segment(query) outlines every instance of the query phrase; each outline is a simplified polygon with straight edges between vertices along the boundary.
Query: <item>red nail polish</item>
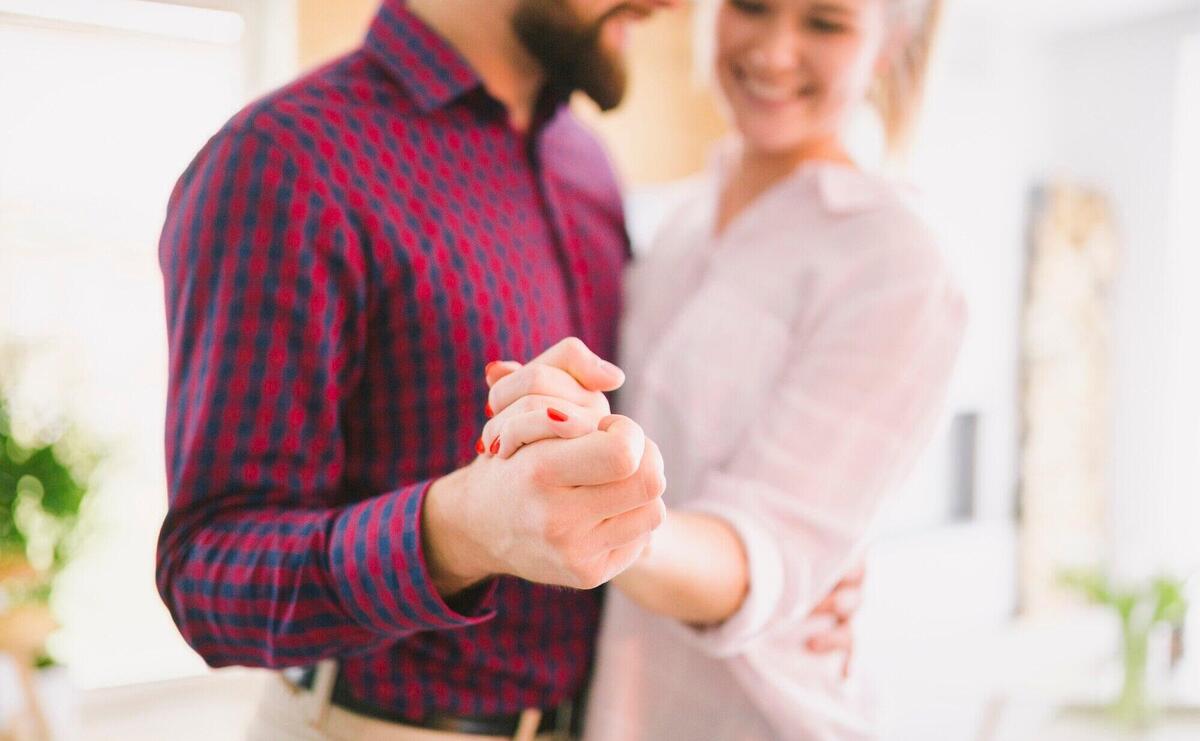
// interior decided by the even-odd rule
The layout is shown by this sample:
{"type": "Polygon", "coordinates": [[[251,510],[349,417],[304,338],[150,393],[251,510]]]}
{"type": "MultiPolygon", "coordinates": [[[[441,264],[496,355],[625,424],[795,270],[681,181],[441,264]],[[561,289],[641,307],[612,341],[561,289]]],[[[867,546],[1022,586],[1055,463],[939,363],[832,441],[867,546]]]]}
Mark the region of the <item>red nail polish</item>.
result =
{"type": "Polygon", "coordinates": [[[562,412],[553,408],[548,408],[547,413],[550,419],[557,422],[565,422],[569,418],[562,412]]]}
{"type": "Polygon", "coordinates": [[[498,437],[493,440],[493,441],[490,447],[490,452],[494,455],[499,453],[500,447],[500,441],[498,437]]]}
{"type": "Polygon", "coordinates": [[[494,416],[494,412],[489,402],[485,406],[485,414],[487,418],[491,418],[494,416]]]}
{"type": "Polygon", "coordinates": [[[483,454],[485,450],[482,437],[477,440],[475,447],[477,454],[483,454]]]}

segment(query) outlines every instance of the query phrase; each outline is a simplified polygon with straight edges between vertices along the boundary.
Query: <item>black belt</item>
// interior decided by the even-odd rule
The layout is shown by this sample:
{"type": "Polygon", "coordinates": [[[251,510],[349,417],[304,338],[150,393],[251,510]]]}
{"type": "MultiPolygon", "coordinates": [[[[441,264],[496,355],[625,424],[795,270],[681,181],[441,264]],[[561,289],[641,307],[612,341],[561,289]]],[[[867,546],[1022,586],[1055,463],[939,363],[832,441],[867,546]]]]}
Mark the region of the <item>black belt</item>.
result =
{"type": "MultiPolygon", "coordinates": [[[[440,731],[472,735],[511,736],[515,734],[521,717],[520,713],[485,716],[460,716],[435,712],[417,720],[364,703],[350,696],[339,674],[330,699],[331,704],[362,716],[402,725],[440,731]]],[[[543,711],[536,732],[540,734],[560,730],[575,738],[580,732],[580,713],[574,712],[576,703],[569,700],[554,708],[543,711]]],[[[311,689],[315,673],[315,669],[306,669],[295,683],[305,689],[311,689]]]]}

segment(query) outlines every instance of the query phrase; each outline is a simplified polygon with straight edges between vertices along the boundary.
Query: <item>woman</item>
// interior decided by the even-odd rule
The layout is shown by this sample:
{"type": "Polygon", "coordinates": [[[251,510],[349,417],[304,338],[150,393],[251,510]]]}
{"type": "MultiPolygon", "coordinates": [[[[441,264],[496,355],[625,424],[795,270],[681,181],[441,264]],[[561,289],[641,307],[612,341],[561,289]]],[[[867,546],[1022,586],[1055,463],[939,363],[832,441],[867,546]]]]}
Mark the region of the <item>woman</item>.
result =
{"type": "MultiPolygon", "coordinates": [[[[916,107],[939,0],[718,0],[713,63],[717,82],[737,133],[628,279],[621,362],[628,375],[620,406],[659,444],[665,463],[669,515],[638,562],[614,580],[607,604],[588,716],[587,739],[838,739],[870,737],[871,725],[836,657],[806,651],[813,609],[860,559],[871,520],[925,440],[948,381],[964,323],[964,307],[925,226],[892,184],[855,166],[843,143],[851,113],[868,97],[879,105],[891,147],[898,148],[916,107]]],[[[500,415],[488,423],[484,436],[502,456],[541,436],[581,434],[578,407],[562,403],[561,408],[500,415]]],[[[488,368],[490,384],[519,365],[504,362],[488,368]]]]}

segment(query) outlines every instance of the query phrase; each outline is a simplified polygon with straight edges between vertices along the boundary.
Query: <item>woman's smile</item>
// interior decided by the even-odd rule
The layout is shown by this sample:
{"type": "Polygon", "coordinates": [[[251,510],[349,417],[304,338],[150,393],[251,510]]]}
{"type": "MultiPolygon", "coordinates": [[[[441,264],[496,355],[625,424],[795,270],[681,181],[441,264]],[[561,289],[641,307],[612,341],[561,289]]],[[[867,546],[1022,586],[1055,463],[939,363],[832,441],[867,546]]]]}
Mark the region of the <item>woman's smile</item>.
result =
{"type": "Polygon", "coordinates": [[[730,63],[731,77],[738,83],[740,93],[758,103],[769,105],[783,105],[811,98],[817,93],[817,86],[810,82],[796,81],[793,76],[766,75],[756,74],[749,69],[746,64],[730,63]]]}

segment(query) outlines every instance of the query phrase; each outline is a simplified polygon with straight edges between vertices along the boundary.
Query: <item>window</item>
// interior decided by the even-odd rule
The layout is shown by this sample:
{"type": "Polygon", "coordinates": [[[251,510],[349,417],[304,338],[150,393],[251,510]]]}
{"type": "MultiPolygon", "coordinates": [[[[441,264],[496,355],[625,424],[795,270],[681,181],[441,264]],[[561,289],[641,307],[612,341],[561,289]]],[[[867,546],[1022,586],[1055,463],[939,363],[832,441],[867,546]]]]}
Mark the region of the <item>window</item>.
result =
{"type": "Polygon", "coordinates": [[[80,558],[62,578],[54,605],[64,626],[50,648],[85,688],[198,672],[203,664],[183,643],[153,587],[154,546],[166,502],[162,442],[166,357],[161,280],[157,264],[157,241],[172,184],[207,138],[257,90],[294,70],[294,29],[280,3],[230,0],[188,4],[119,0],[0,0],[0,353],[20,352],[27,362],[16,396],[18,408],[63,413],[108,452],[93,488],[92,532],[80,558]],[[259,63],[269,57],[276,68],[259,63]]]}

